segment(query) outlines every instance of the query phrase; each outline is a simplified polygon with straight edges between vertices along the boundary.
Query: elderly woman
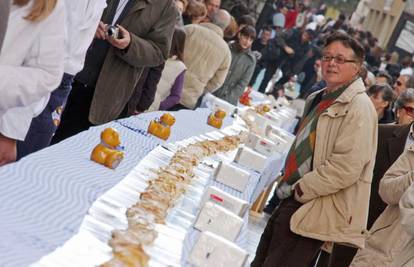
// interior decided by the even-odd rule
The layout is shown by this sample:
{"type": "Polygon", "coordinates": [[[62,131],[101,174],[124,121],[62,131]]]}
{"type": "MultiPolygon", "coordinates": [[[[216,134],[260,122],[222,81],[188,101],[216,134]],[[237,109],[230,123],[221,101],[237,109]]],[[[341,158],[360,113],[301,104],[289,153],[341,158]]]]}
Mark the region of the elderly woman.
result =
{"type": "Polygon", "coordinates": [[[335,242],[362,248],[365,243],[364,230],[367,222],[370,188],[375,158],[377,139],[377,115],[374,107],[366,92],[363,81],[358,75],[364,58],[364,49],[356,40],[345,34],[333,33],[327,37],[322,56],[322,74],[327,86],[323,89],[312,94],[308,97],[303,118],[300,123],[296,139],[288,155],[285,166],[284,175],[278,185],[277,194],[282,201],[269,220],[260,241],[252,266],[272,267],[277,266],[289,267],[300,266],[311,266],[324,242],[335,242]]]}
{"type": "MultiPolygon", "coordinates": [[[[350,267],[368,267],[372,266],[381,267],[391,267],[393,261],[400,260],[400,254],[412,246],[413,239],[403,228],[401,222],[401,216],[399,207],[399,203],[404,193],[413,183],[414,155],[414,146],[411,145],[397,160],[388,170],[380,182],[379,193],[382,199],[388,206],[375,222],[370,230],[370,234],[366,242],[365,248],[358,251],[350,267]]],[[[404,266],[414,266],[412,265],[398,265],[399,267],[404,266]]]]}
{"type": "Polygon", "coordinates": [[[396,115],[398,124],[409,124],[414,121],[414,89],[410,88],[409,88],[398,97],[395,103],[396,115]]]}

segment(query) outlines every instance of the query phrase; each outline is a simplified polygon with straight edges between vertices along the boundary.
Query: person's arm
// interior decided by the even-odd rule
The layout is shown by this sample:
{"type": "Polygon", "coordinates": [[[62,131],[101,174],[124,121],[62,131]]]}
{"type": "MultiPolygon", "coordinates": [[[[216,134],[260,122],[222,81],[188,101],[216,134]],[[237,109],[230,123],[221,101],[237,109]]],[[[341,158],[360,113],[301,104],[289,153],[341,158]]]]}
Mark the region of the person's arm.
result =
{"type": "Polygon", "coordinates": [[[181,96],[184,84],[185,70],[183,72],[178,75],[171,89],[170,95],[160,103],[159,111],[160,110],[167,110],[179,103],[181,96]]]}
{"type": "MultiPolygon", "coordinates": [[[[106,35],[103,32],[97,31],[98,26],[104,10],[107,5],[105,0],[64,0],[67,16],[66,20],[68,24],[66,28],[67,35],[66,46],[65,73],[76,75],[76,73],[82,70],[84,63],[86,53],[94,38],[95,34],[102,33],[96,37],[101,38],[106,35]]],[[[101,25],[100,29],[102,29],[101,25]]]]}
{"type": "Polygon", "coordinates": [[[0,54],[1,52],[2,44],[6,33],[9,15],[10,7],[10,1],[8,0],[0,0],[0,54]]]}
{"type": "Polygon", "coordinates": [[[164,68],[165,64],[164,63],[156,67],[152,67],[149,71],[147,78],[142,89],[142,91],[141,96],[137,105],[136,109],[138,112],[142,112],[146,110],[150,107],[154,100],[155,95],[159,81],[161,78],[162,72],[164,68]]]}
{"type": "Polygon", "coordinates": [[[54,10],[49,17],[38,23],[42,23],[42,29],[37,38],[36,42],[21,66],[5,65],[0,65],[0,77],[4,77],[0,81],[0,113],[4,112],[9,109],[15,107],[27,106],[41,99],[57,88],[63,76],[64,56],[64,43],[65,13],[63,3],[58,2],[54,10]]]}
{"type": "Polygon", "coordinates": [[[410,166],[411,166],[410,161],[414,163],[414,152],[410,151],[404,151],[403,153],[397,160],[388,170],[383,177],[380,182],[379,189],[379,194],[384,202],[390,205],[394,205],[398,204],[403,194],[414,181],[414,173],[410,166]]]}
{"type": "Polygon", "coordinates": [[[401,199],[399,203],[401,218],[401,224],[406,231],[411,235],[414,237],[414,186],[412,185],[411,185],[404,194],[401,199]]]}
{"type": "Polygon", "coordinates": [[[208,82],[205,89],[209,92],[211,93],[217,90],[224,82],[230,67],[231,61],[231,54],[229,50],[228,52],[225,56],[223,61],[221,65],[214,75],[208,82]]]}
{"type": "Polygon", "coordinates": [[[333,151],[322,164],[303,176],[295,185],[295,195],[297,200],[303,203],[307,202],[315,198],[333,194],[356,183],[360,179],[365,167],[370,161],[374,160],[377,142],[376,138],[377,122],[374,118],[373,108],[368,104],[359,104],[357,110],[351,106],[342,123],[333,146],[333,151]]]}
{"type": "Polygon", "coordinates": [[[163,63],[168,57],[171,44],[171,36],[173,35],[175,24],[177,11],[172,0],[168,0],[168,2],[165,6],[161,16],[154,25],[152,31],[147,34],[145,38],[141,38],[133,33],[129,32],[130,38],[130,42],[127,48],[123,49],[116,49],[115,52],[118,56],[132,66],[137,67],[156,67],[163,63]]]}

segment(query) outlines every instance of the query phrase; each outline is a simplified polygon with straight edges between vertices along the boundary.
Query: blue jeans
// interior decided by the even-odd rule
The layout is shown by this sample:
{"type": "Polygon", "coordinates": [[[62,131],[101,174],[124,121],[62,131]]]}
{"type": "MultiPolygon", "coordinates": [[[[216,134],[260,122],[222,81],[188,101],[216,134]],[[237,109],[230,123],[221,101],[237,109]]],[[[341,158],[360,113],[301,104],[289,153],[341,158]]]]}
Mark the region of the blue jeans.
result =
{"type": "Polygon", "coordinates": [[[72,87],[73,76],[65,73],[58,88],[51,93],[50,98],[45,108],[40,115],[32,119],[31,125],[24,141],[17,141],[17,160],[39,150],[49,146],[52,138],[60,122],[60,117],[72,87]]]}

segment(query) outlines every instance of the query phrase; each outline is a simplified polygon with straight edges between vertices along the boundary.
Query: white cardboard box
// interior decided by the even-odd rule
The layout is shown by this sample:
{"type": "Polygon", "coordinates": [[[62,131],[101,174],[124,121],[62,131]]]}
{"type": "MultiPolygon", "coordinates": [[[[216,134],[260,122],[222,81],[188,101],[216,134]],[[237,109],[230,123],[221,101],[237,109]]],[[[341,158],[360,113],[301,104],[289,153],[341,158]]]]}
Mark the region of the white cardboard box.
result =
{"type": "Polygon", "coordinates": [[[239,216],[232,212],[208,200],[204,205],[200,212],[193,227],[203,232],[205,231],[209,231],[222,237],[230,241],[234,242],[239,234],[243,225],[243,220],[239,216]]]}
{"type": "Polygon", "coordinates": [[[249,206],[248,202],[233,196],[230,194],[225,192],[214,186],[209,186],[211,187],[208,187],[204,194],[202,199],[201,204],[202,205],[208,201],[210,201],[219,205],[236,214],[241,217],[243,217],[249,206]]]}
{"type": "Polygon", "coordinates": [[[260,173],[261,173],[265,170],[267,161],[267,158],[261,154],[248,147],[244,146],[239,148],[235,157],[234,161],[241,165],[254,170],[260,173]]]}
{"type": "Polygon", "coordinates": [[[245,145],[262,154],[267,157],[271,156],[276,153],[283,153],[286,149],[286,143],[281,140],[277,143],[267,138],[263,137],[260,136],[253,133],[249,133],[247,140],[245,144],[245,145]]]}
{"type": "Polygon", "coordinates": [[[231,163],[221,161],[218,166],[215,172],[215,180],[228,186],[240,192],[244,192],[249,182],[250,176],[249,172],[238,167],[231,163]]]}
{"type": "Polygon", "coordinates": [[[247,252],[235,244],[223,238],[212,233],[207,231],[208,232],[202,232],[197,242],[193,248],[187,261],[197,267],[240,267],[244,266],[248,256],[247,252]]]}

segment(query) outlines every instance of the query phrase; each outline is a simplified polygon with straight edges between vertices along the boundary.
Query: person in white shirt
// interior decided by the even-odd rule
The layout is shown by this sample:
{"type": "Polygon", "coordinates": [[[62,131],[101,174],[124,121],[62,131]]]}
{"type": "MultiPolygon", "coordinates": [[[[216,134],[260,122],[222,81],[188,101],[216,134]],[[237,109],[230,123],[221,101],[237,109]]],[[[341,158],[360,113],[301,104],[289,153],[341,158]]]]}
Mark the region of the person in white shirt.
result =
{"type": "Polygon", "coordinates": [[[30,128],[24,140],[17,142],[17,160],[32,153],[49,146],[52,138],[60,123],[60,118],[67,100],[69,94],[72,88],[72,84],[74,77],[83,67],[87,50],[91,43],[94,36],[104,9],[106,6],[106,0],[64,0],[66,15],[65,61],[63,78],[58,88],[53,91],[47,104],[41,114],[34,118],[31,123],[30,128]]]}
{"type": "Polygon", "coordinates": [[[62,77],[64,62],[64,44],[65,14],[63,2],[55,0],[13,0],[11,7],[7,31],[0,56],[0,101],[0,166],[16,160],[16,140],[24,140],[32,119],[42,111],[48,101],[49,95],[58,85],[62,77]]]}

